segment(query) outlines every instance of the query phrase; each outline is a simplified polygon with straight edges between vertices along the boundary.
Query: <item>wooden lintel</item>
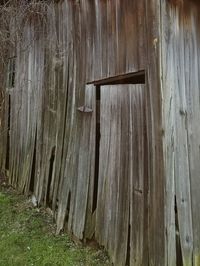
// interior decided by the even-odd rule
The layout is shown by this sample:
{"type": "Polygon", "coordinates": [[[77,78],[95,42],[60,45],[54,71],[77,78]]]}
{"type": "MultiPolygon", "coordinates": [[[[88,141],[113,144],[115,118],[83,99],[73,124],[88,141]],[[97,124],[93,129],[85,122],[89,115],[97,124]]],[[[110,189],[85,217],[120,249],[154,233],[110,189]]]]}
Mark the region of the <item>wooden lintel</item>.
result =
{"type": "Polygon", "coordinates": [[[111,77],[98,80],[96,80],[86,83],[89,84],[94,84],[95,86],[100,85],[100,86],[104,85],[121,84],[134,84],[145,83],[145,70],[139,70],[141,71],[133,72],[132,72],[125,74],[114,76],[111,77]]]}

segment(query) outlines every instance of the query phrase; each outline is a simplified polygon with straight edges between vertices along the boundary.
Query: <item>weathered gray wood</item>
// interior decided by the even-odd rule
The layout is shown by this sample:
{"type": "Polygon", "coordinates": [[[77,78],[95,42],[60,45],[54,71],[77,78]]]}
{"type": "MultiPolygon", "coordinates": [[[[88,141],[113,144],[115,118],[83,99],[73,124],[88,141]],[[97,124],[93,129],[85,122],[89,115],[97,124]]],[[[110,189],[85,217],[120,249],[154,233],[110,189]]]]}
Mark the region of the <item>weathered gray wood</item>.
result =
{"type": "Polygon", "coordinates": [[[146,54],[144,38],[145,34],[145,8],[144,1],[122,1],[118,0],[104,1],[97,1],[81,1],[81,7],[87,14],[82,13],[86,18],[86,28],[89,39],[87,41],[89,45],[87,46],[88,64],[87,81],[97,80],[103,78],[145,69],[146,58],[145,55],[146,54]]]}
{"type": "Polygon", "coordinates": [[[195,6],[191,9],[191,28],[187,30],[185,40],[185,44],[187,47],[185,53],[188,64],[185,64],[185,70],[186,94],[187,107],[188,131],[188,144],[189,148],[188,150],[190,169],[190,183],[191,189],[190,189],[192,204],[191,208],[192,216],[193,242],[193,261],[191,264],[195,265],[195,266],[200,264],[200,215],[197,209],[199,208],[200,200],[200,182],[199,178],[200,166],[199,162],[200,160],[200,155],[199,151],[200,143],[200,133],[199,120],[200,122],[199,87],[200,83],[199,82],[199,54],[200,52],[199,35],[198,29],[200,20],[199,13],[200,9],[195,6]]]}
{"type": "Polygon", "coordinates": [[[101,89],[101,124],[100,156],[98,192],[97,218],[96,225],[96,236],[98,241],[107,248],[112,258],[116,265],[125,265],[126,259],[128,236],[129,214],[129,190],[128,147],[128,139],[127,135],[128,131],[128,117],[124,114],[127,114],[129,110],[128,97],[128,92],[127,88],[122,88],[115,86],[106,86],[101,89]]]}
{"type": "Polygon", "coordinates": [[[146,196],[148,192],[147,182],[148,178],[147,142],[146,113],[145,85],[133,85],[129,87],[130,115],[129,136],[130,142],[129,149],[130,157],[129,161],[130,173],[130,179],[129,183],[130,189],[130,265],[148,265],[148,252],[145,248],[148,247],[148,228],[146,228],[146,222],[148,219],[148,212],[146,211],[148,207],[148,197],[146,196]]]}
{"type": "Polygon", "coordinates": [[[34,149],[36,129],[37,113],[37,109],[40,104],[39,104],[37,96],[38,90],[42,81],[42,73],[43,75],[42,66],[43,66],[42,61],[44,57],[43,49],[41,52],[41,39],[36,42],[32,46],[28,46],[34,38],[34,26],[28,22],[24,29],[23,36],[24,37],[18,45],[19,56],[16,61],[16,66],[20,72],[16,72],[16,76],[15,87],[10,91],[11,103],[11,119],[10,142],[10,147],[14,147],[10,151],[10,174],[13,185],[17,186],[22,191],[28,192],[30,181],[34,149]],[[21,49],[24,48],[25,50],[22,54],[21,49]],[[38,66],[36,69],[36,63],[37,62],[38,66]]]}
{"type": "Polygon", "coordinates": [[[129,250],[130,261],[130,265],[147,265],[147,259],[144,248],[145,246],[144,242],[148,240],[148,234],[145,235],[144,218],[149,218],[144,214],[148,205],[147,199],[145,196],[146,189],[144,180],[149,177],[144,175],[147,167],[145,159],[145,145],[147,145],[146,135],[145,102],[145,96],[144,86],[126,85],[114,85],[110,86],[103,86],[101,90],[101,119],[100,128],[101,126],[100,156],[98,192],[98,198],[96,228],[96,236],[98,241],[107,248],[113,260],[116,265],[126,265],[127,250],[129,250]]]}
{"type": "Polygon", "coordinates": [[[147,116],[148,152],[148,171],[149,189],[148,194],[149,200],[148,213],[149,243],[149,265],[158,265],[160,266],[165,265],[166,257],[166,250],[165,246],[166,242],[165,227],[165,190],[164,192],[165,184],[164,159],[163,138],[162,94],[160,83],[160,60],[159,56],[160,48],[160,20],[161,2],[156,0],[151,1],[146,1],[146,12],[147,56],[147,62],[149,62],[146,75],[146,96],[147,106],[146,110],[147,116]]]}
{"type": "MultiPolygon", "coordinates": [[[[75,1],[64,0],[46,6],[44,16],[39,15],[42,5],[38,4],[38,12],[33,11],[24,19],[17,49],[15,88],[9,91],[11,98],[11,119],[9,165],[9,180],[12,185],[27,193],[32,185],[39,204],[47,204],[53,209],[57,224],[58,232],[65,227],[80,239],[93,237],[96,222],[96,239],[107,248],[114,262],[124,266],[130,238],[130,265],[175,265],[182,256],[184,265],[198,265],[200,250],[200,218],[198,210],[200,201],[199,162],[199,56],[199,4],[195,1],[161,1],[157,0],[145,1],[127,0],[91,1],[87,0],[75,1]],[[94,175],[95,110],[91,113],[79,113],[77,107],[94,104],[94,88],[86,86],[86,81],[117,82],[123,74],[127,74],[142,71],[146,76],[146,86],[124,86],[123,90],[116,86],[104,87],[102,97],[102,130],[98,208],[94,210],[93,196],[95,184],[94,175]],[[176,247],[180,233],[182,255],[177,254],[176,247]],[[147,140],[143,135],[147,130],[147,140]],[[177,202],[177,214],[175,210],[177,202]]],[[[7,149],[8,103],[8,91],[4,90],[1,100],[0,120],[0,165],[5,171],[5,154],[7,149]],[[7,133],[1,136],[1,129],[7,133]]],[[[0,72],[0,90],[5,89],[5,79],[0,72]]]]}
{"type": "Polygon", "coordinates": [[[163,82],[162,86],[163,92],[163,99],[164,97],[163,105],[164,121],[165,125],[164,129],[165,165],[166,176],[165,195],[166,214],[165,215],[166,237],[166,265],[176,265],[177,258],[176,253],[176,237],[180,238],[179,237],[176,226],[175,217],[176,216],[175,211],[176,208],[175,203],[175,162],[175,120],[176,122],[175,113],[175,80],[173,79],[174,71],[173,67],[174,67],[175,50],[174,49],[174,35],[172,32],[174,27],[172,24],[168,24],[165,20],[167,16],[166,11],[166,7],[167,6],[163,5],[162,10],[162,23],[161,25],[163,34],[162,43],[162,68],[163,82]]]}
{"type": "Polygon", "coordinates": [[[198,31],[199,19],[199,7],[198,3],[186,1],[181,5],[172,1],[163,6],[162,22],[163,38],[163,52],[162,56],[163,64],[163,90],[165,123],[166,166],[166,176],[170,176],[170,170],[174,176],[174,182],[169,177],[166,181],[167,203],[167,209],[166,218],[168,222],[166,226],[168,235],[167,241],[169,249],[168,258],[168,265],[174,265],[176,259],[174,250],[175,248],[175,231],[174,196],[176,196],[177,202],[177,211],[178,223],[176,226],[176,235],[180,235],[181,246],[182,254],[177,254],[177,263],[180,263],[180,256],[182,256],[184,265],[199,265],[199,243],[200,239],[199,218],[199,214],[196,210],[199,203],[199,168],[199,129],[198,125],[199,117],[199,62],[198,58],[199,50],[199,35],[198,31]]]}
{"type": "Polygon", "coordinates": [[[89,184],[94,182],[95,166],[95,141],[96,119],[96,114],[95,110],[96,100],[96,87],[92,85],[87,85],[85,92],[85,105],[92,109],[94,113],[85,113],[81,114],[83,122],[82,127],[82,134],[80,142],[79,158],[78,167],[77,193],[74,213],[73,230],[74,234],[80,239],[82,239],[84,235],[84,231],[86,222],[86,211],[87,205],[89,198],[89,184]]]}
{"type": "MultiPolygon", "coordinates": [[[[94,180],[92,174],[94,170],[94,145],[95,131],[94,120],[90,121],[89,117],[82,119],[82,114],[77,113],[77,107],[85,104],[85,87],[86,79],[90,81],[144,69],[146,58],[145,54],[144,31],[145,25],[144,20],[145,8],[142,1],[111,1],[107,2],[99,1],[81,1],[77,3],[65,0],[50,6],[46,13],[45,22],[32,17],[27,18],[22,33],[22,38],[17,51],[17,64],[16,89],[11,92],[11,144],[12,148],[10,152],[10,180],[12,184],[25,192],[29,191],[30,183],[34,183],[34,192],[39,204],[48,204],[53,208],[59,232],[65,226],[79,238],[93,237],[96,213],[93,209],[94,180]],[[91,130],[86,126],[91,123],[91,130]],[[87,159],[86,153],[92,157],[87,159]],[[91,12],[95,16],[90,16],[91,12]],[[54,160],[52,165],[52,155],[54,160]],[[88,164],[88,169],[84,166],[88,164]]],[[[112,146],[118,141],[118,148],[123,149],[123,157],[128,159],[121,169],[108,169],[117,173],[119,182],[115,184],[119,191],[119,197],[117,201],[117,212],[123,211],[126,222],[124,226],[124,248],[115,245],[120,237],[114,233],[123,225],[123,220],[118,221],[115,213],[111,218],[117,226],[109,229],[109,235],[114,237],[110,240],[109,247],[114,257],[120,256],[121,260],[125,263],[123,254],[126,254],[127,250],[129,215],[129,199],[124,197],[123,184],[124,180],[119,178],[128,171],[129,159],[123,146],[128,149],[128,140],[124,134],[121,139],[113,139],[112,146]]],[[[123,97],[116,100],[128,113],[129,104],[125,105],[127,100],[123,97]]],[[[117,129],[121,132],[128,127],[128,116],[117,129]]],[[[119,153],[116,158],[120,163],[122,159],[119,153]]],[[[128,192],[128,180],[125,188],[128,192]]],[[[127,89],[125,97],[130,94],[127,89]]],[[[116,156],[113,149],[112,158],[116,156]]]]}

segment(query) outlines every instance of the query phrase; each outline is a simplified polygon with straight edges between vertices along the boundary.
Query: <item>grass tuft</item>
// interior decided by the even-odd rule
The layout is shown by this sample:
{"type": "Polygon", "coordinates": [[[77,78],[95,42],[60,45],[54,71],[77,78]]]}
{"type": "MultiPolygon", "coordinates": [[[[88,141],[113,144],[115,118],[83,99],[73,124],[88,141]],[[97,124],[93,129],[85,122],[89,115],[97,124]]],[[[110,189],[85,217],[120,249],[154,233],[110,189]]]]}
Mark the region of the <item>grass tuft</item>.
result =
{"type": "Polygon", "coordinates": [[[0,266],[55,266],[107,266],[111,265],[106,254],[101,250],[97,250],[90,247],[84,247],[77,245],[65,234],[58,236],[55,235],[55,225],[54,225],[51,217],[44,211],[32,208],[29,203],[24,197],[12,192],[0,192],[0,266]]]}

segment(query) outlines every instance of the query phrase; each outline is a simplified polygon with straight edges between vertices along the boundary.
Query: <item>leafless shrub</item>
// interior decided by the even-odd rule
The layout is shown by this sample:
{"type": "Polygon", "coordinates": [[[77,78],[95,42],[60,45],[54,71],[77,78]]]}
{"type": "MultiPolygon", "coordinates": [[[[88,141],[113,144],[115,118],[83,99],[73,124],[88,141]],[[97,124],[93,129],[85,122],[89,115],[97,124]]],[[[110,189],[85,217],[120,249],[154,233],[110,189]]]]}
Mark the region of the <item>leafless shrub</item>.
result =
{"type": "Polygon", "coordinates": [[[53,0],[44,1],[46,0],[41,1],[35,0],[5,0],[0,2],[0,65],[6,65],[6,60],[15,50],[18,43],[22,40],[23,36],[24,26],[29,23],[34,23],[35,31],[34,38],[38,37],[41,30],[45,31],[41,25],[41,24],[45,25],[47,23],[46,18],[47,20],[47,14],[50,10],[49,6],[53,0]]]}

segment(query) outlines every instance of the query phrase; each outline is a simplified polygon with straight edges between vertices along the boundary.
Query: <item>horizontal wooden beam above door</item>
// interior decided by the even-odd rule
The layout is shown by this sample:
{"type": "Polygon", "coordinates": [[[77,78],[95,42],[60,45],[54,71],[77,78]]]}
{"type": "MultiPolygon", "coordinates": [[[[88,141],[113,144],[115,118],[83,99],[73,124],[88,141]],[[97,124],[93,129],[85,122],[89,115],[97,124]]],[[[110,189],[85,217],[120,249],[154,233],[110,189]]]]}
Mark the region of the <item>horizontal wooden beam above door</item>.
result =
{"type": "Polygon", "coordinates": [[[102,79],[89,82],[86,84],[92,84],[101,86],[104,85],[124,84],[144,84],[145,82],[145,70],[141,70],[137,72],[132,72],[125,74],[114,76],[102,79]]]}

